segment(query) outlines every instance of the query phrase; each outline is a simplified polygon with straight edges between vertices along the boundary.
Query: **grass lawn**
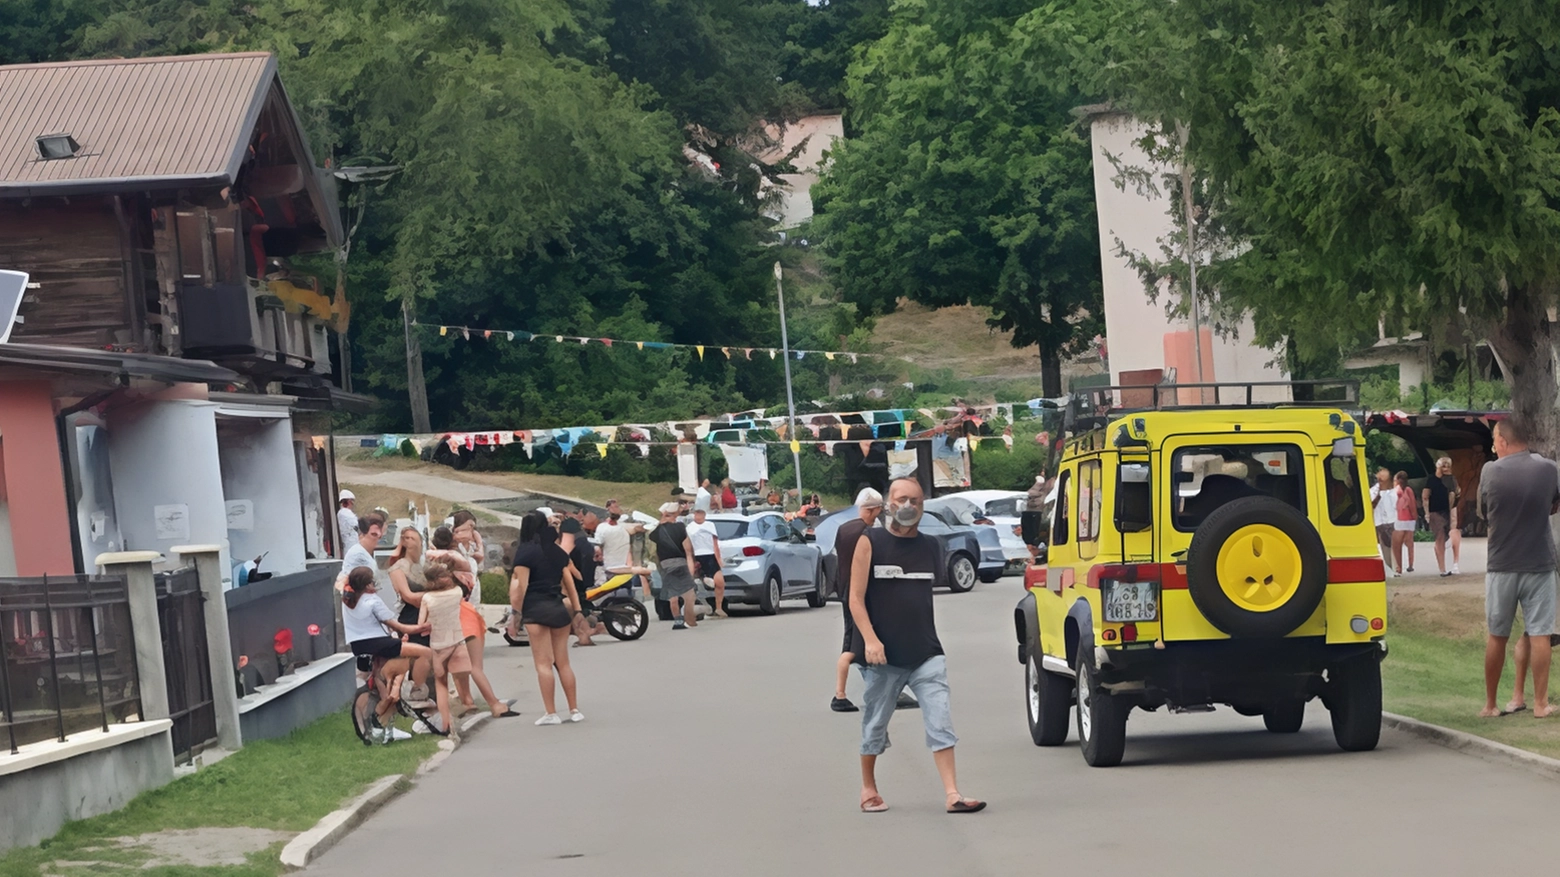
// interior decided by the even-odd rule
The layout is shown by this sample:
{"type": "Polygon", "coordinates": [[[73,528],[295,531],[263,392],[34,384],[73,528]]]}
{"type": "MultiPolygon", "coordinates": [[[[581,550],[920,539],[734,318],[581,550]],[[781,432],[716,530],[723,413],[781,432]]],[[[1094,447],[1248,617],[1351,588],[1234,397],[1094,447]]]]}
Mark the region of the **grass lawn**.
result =
{"type": "MultiPolygon", "coordinates": [[[[1393,596],[1388,658],[1382,663],[1385,710],[1553,757],[1560,757],[1560,715],[1552,720],[1535,720],[1530,711],[1493,719],[1483,719],[1477,715],[1483,704],[1483,668],[1484,641],[1482,583],[1478,591],[1445,589],[1393,596]]],[[[1511,697],[1514,672],[1509,653],[1498,702],[1502,707],[1511,697]]],[[[1532,704],[1532,680],[1527,681],[1527,703],[1532,704]]]]}
{"type": "Polygon", "coordinates": [[[387,746],[364,747],[353,734],[346,710],[314,722],[284,738],[251,743],[219,763],[140,796],[119,811],[67,824],[57,835],[36,847],[17,849],[0,856],[0,876],[23,877],[94,875],[132,872],[157,877],[218,874],[234,877],[272,877],[284,872],[278,857],[283,841],[250,856],[247,866],[181,866],[141,867],[152,856],[144,848],[122,847],[112,840],[170,829],[214,827],[251,827],[298,834],[384,776],[408,773],[436,750],[437,740],[428,734],[387,746]]]}

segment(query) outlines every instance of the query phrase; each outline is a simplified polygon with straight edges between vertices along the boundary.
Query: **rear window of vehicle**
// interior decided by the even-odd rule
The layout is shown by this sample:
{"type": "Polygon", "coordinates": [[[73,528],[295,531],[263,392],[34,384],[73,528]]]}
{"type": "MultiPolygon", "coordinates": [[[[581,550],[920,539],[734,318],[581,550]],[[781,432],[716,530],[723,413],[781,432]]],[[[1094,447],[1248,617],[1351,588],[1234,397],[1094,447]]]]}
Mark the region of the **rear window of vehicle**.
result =
{"type": "Polygon", "coordinates": [[[717,520],[713,522],[715,526],[718,538],[723,540],[744,537],[747,533],[748,524],[744,521],[717,520]]]}
{"type": "Polygon", "coordinates": [[[1017,517],[1023,510],[1022,505],[1023,497],[1011,497],[989,501],[985,506],[985,514],[989,517],[1017,517]]]}
{"type": "Polygon", "coordinates": [[[1304,469],[1304,459],[1298,445],[1274,444],[1238,444],[1182,448],[1174,453],[1171,469],[1175,492],[1173,522],[1177,530],[1192,531],[1215,509],[1229,502],[1246,496],[1265,495],[1281,500],[1302,512],[1306,512],[1304,469]]]}

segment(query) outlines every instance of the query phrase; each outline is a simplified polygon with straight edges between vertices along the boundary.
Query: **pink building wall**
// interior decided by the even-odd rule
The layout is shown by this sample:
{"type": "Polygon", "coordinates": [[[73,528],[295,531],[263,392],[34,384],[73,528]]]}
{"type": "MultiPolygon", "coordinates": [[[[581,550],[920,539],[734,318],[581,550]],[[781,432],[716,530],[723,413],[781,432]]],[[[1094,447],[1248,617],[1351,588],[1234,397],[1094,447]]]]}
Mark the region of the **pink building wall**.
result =
{"type": "Polygon", "coordinates": [[[19,576],[63,575],[75,572],[62,460],[56,427],[54,403],[49,382],[5,382],[0,382],[0,474],[10,509],[11,533],[17,572],[19,576]]]}

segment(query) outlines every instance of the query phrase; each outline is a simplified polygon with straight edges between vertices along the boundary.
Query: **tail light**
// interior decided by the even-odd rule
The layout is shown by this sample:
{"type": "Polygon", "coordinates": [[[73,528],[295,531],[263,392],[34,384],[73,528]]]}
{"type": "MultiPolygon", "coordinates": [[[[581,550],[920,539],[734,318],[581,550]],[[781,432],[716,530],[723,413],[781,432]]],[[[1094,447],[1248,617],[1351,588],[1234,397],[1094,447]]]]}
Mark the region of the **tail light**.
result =
{"type": "Polygon", "coordinates": [[[752,545],[747,546],[743,547],[742,552],[743,555],[749,557],[754,557],[761,556],[765,553],[763,547],[752,545]]]}

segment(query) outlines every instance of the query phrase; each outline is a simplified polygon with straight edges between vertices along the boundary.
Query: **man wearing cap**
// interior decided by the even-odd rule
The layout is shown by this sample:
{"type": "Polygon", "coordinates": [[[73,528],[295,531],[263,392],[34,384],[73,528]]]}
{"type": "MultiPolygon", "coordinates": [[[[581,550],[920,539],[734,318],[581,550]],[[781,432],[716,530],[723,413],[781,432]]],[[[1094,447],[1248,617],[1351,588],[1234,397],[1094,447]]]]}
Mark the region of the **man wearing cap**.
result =
{"type": "Polygon", "coordinates": [[[883,508],[883,499],[879,492],[869,487],[860,491],[855,501],[858,516],[840,526],[835,537],[836,574],[833,585],[834,595],[839,598],[844,610],[844,639],[842,651],[837,662],[836,689],[831,705],[832,710],[838,712],[855,712],[859,709],[846,697],[846,686],[849,670],[855,659],[851,642],[855,631],[849,600],[850,576],[857,542],[876,521],[883,508]]]}
{"type": "Polygon", "coordinates": [[[686,526],[677,520],[680,508],[677,502],[667,502],[660,507],[661,521],[650,537],[657,551],[657,561],[662,577],[662,599],[668,601],[674,618],[673,630],[681,630],[697,626],[696,589],[693,572],[697,567],[691,541],[688,536],[686,526]],[[678,605],[681,601],[681,617],[678,617],[678,605]]]}
{"type": "Polygon", "coordinates": [[[353,492],[344,488],[340,490],[338,501],[338,538],[340,555],[344,558],[351,543],[355,541],[358,535],[358,516],[354,509],[355,501],[355,496],[353,492]]]}

